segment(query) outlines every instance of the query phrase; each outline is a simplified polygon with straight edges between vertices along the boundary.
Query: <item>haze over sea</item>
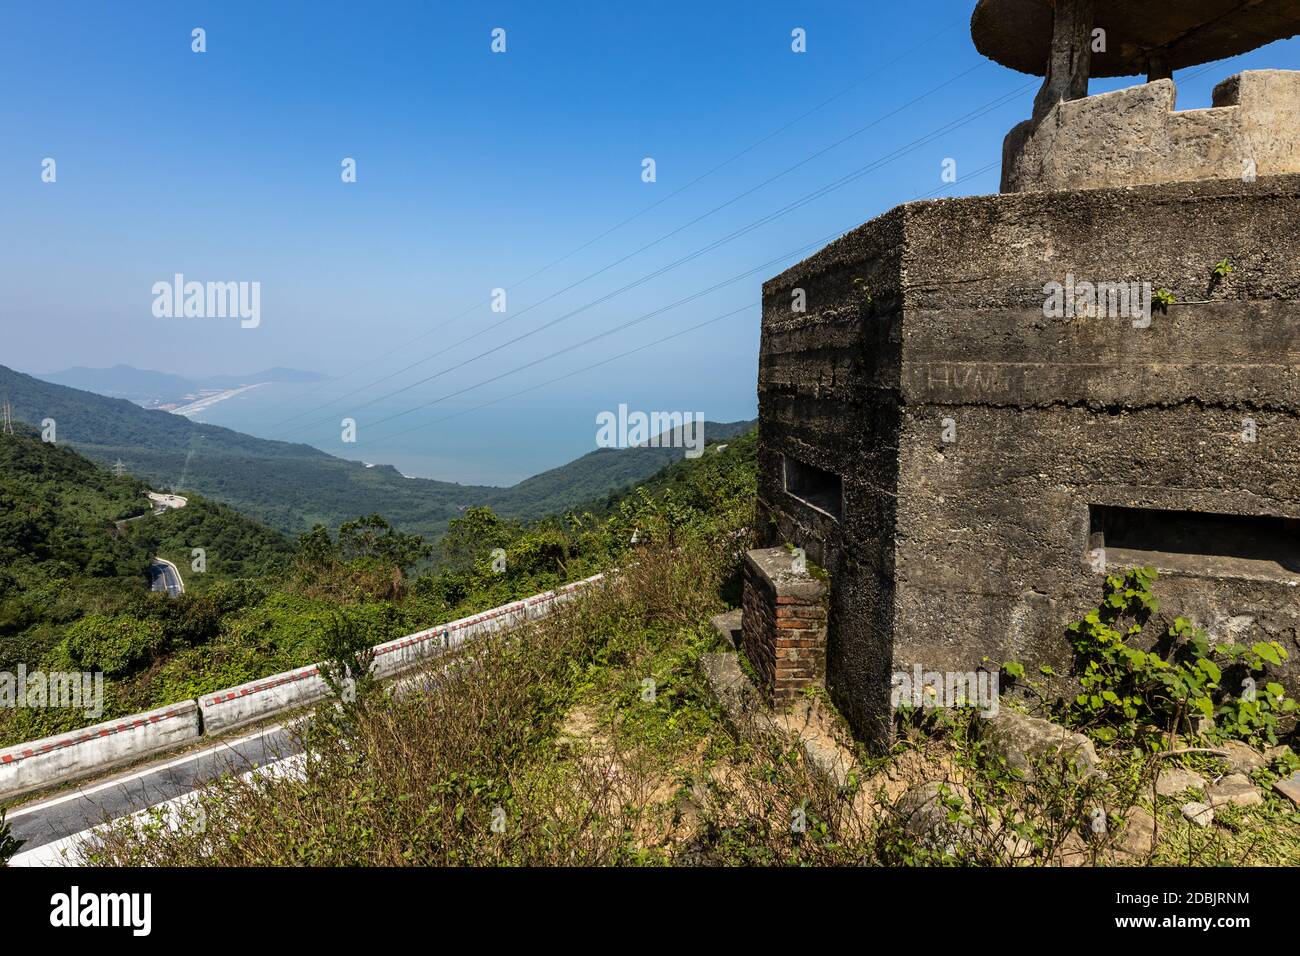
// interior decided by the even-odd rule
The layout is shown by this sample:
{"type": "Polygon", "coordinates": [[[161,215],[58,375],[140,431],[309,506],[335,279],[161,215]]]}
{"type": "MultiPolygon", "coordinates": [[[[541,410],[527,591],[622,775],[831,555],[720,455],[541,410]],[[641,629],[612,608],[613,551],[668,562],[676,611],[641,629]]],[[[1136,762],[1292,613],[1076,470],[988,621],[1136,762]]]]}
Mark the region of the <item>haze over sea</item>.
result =
{"type": "MultiPolygon", "coordinates": [[[[996,192],[1005,132],[1029,115],[1037,82],[982,57],[970,41],[971,0],[859,5],[869,16],[824,3],[543,4],[539,3],[359,5],[320,0],[251,4],[138,0],[128,5],[81,4],[75,17],[52,16],[43,4],[0,7],[0,84],[21,94],[0,99],[0,210],[0,322],[4,365],[29,371],[128,364],[191,378],[284,366],[338,377],[322,386],[265,385],[200,410],[195,419],[441,479],[506,485],[592,450],[601,410],[702,411],[712,422],[754,418],[762,282],[861,223],[905,201],[996,192]],[[155,311],[155,285],[181,275],[203,283],[258,283],[258,323],[155,311]],[[343,417],[357,419],[357,443],[340,441],[343,417]],[[508,29],[508,51],[493,53],[491,30],[508,29]],[[209,44],[196,54],[190,32],[201,25],[209,44]],[[498,289],[509,293],[500,313],[489,305],[498,289]],[[791,44],[795,28],[808,39],[799,53],[791,44]],[[446,418],[497,399],[501,404],[446,418]]],[[[1296,68],[1299,37],[1176,76],[1180,108],[1208,107],[1215,84],[1244,69],[1296,68]]],[[[1124,77],[1092,82],[1092,93],[1133,85],[1124,77]]]]}
{"type": "Polygon", "coordinates": [[[372,438],[366,423],[408,410],[418,402],[402,395],[359,411],[347,411],[347,402],[331,405],[330,398],[350,392],[350,381],[305,384],[268,383],[241,392],[189,416],[192,420],[229,428],[258,437],[306,443],[339,457],[375,464],[390,464],[406,475],[469,484],[507,486],[596,450],[596,414],[603,410],[616,411],[620,401],[642,410],[704,412],[709,421],[733,421],[757,417],[753,395],[723,394],[704,379],[702,389],[720,392],[699,408],[699,389],[682,389],[682,403],[664,406],[661,393],[628,396],[625,389],[611,388],[603,404],[589,396],[540,389],[523,398],[457,415],[490,399],[440,403],[375,427],[372,438]],[[348,415],[358,420],[356,444],[341,442],[341,420],[348,415]]]}

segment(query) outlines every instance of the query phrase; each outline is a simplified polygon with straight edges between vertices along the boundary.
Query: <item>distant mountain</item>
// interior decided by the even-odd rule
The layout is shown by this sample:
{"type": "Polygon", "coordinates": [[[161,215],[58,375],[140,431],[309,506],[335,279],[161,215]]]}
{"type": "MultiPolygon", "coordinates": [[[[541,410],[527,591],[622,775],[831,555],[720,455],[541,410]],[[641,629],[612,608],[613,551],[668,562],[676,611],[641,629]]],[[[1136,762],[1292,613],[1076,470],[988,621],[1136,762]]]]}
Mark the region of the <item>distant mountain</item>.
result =
{"type": "Polygon", "coordinates": [[[195,422],[186,417],[39,380],[0,366],[0,395],[7,395],[19,420],[35,425],[47,417],[55,420],[57,437],[92,459],[110,465],[120,457],[130,473],[150,483],[155,489],[192,490],[235,508],[271,526],[295,534],[319,522],[333,527],[352,517],[378,511],[405,529],[431,535],[439,534],[461,504],[473,504],[499,489],[470,487],[449,483],[405,478],[389,467],[366,468],[363,464],[337,458],[308,445],[263,440],[224,428],[195,422]]]}
{"type": "Polygon", "coordinates": [[[325,380],[329,377],[313,372],[277,367],[243,375],[219,375],[201,378],[191,378],[119,364],[109,368],[74,367],[62,371],[36,376],[42,380],[115,398],[123,398],[148,407],[173,404],[204,389],[225,389],[260,383],[307,383],[325,380]]]}
{"type": "MultiPolygon", "coordinates": [[[[529,478],[505,490],[492,506],[500,514],[527,519],[534,519],[571,509],[607,495],[616,495],[642,482],[686,456],[680,447],[638,447],[625,449],[598,449],[564,465],[529,478]]],[[[754,428],[753,420],[729,423],[705,423],[704,432],[707,442],[724,441],[754,428]]]]}
{"type": "MultiPolygon", "coordinates": [[[[159,490],[194,491],[285,532],[298,533],[318,522],[333,528],[345,520],[377,511],[400,529],[436,538],[468,506],[487,505],[504,517],[531,519],[573,508],[647,478],[685,456],[682,448],[643,447],[599,450],[506,489],[405,477],[389,465],[370,466],[332,456],[309,445],[265,440],[170,413],[44,381],[0,366],[0,394],[11,400],[16,418],[32,425],[53,417],[59,443],[70,443],[86,456],[109,465],[121,458],[129,471],[159,490]]],[[[705,437],[715,441],[747,430],[753,423],[705,423],[705,437]]]]}
{"type": "Polygon", "coordinates": [[[93,392],[110,397],[127,399],[135,402],[173,400],[197,389],[197,383],[183,377],[155,371],[137,369],[123,363],[109,368],[90,368],[80,366],[36,377],[48,382],[93,392]]]}

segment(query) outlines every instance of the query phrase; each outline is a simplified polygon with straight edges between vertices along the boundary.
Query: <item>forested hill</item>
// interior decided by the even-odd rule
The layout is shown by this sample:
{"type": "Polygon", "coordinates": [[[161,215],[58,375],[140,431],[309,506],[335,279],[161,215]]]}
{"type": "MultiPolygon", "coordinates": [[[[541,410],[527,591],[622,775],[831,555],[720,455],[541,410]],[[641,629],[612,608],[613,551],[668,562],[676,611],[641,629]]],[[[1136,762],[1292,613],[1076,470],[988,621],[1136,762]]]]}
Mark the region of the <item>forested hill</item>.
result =
{"type": "MultiPolygon", "coordinates": [[[[120,459],[129,471],[156,488],[203,494],[284,532],[301,533],[319,522],[333,528],[361,514],[380,513],[401,530],[436,538],[467,507],[486,505],[502,516],[529,520],[570,508],[642,481],[684,454],[679,448],[641,448],[600,450],[506,489],[404,477],[390,465],[372,467],[332,456],[308,445],[265,440],[165,412],[144,409],[130,402],[49,383],[0,366],[0,394],[12,402],[16,419],[35,425],[48,417],[56,422],[58,443],[68,442],[92,459],[110,465],[120,459]]],[[[705,425],[709,439],[722,438],[751,426],[747,423],[705,425]]]]}
{"type": "MultiPolygon", "coordinates": [[[[502,518],[485,506],[466,509],[436,549],[415,535],[395,531],[376,513],[350,519],[334,534],[318,528],[294,542],[233,510],[190,492],[185,507],[152,514],[145,482],[114,474],[69,447],[43,442],[31,427],[19,424],[17,435],[0,435],[0,670],[103,672],[105,676],[105,718],[130,714],[320,660],[329,623],[343,614],[372,644],[527,596],[617,565],[626,553],[689,520],[712,522],[721,514],[753,507],[754,435],[733,439],[724,454],[713,444],[702,458],[670,465],[646,490],[623,495],[604,518],[562,515],[531,523],[502,518]],[[155,555],[173,561],[181,571],[186,592],[178,597],[150,592],[147,567],[155,555]],[[193,564],[194,549],[202,549],[206,567],[193,564]],[[496,567],[495,547],[506,552],[504,567],[496,567]]],[[[0,745],[29,740],[92,723],[100,717],[65,708],[0,708],[0,745]]]]}
{"type": "MultiPolygon", "coordinates": [[[[485,501],[500,515],[524,519],[535,519],[585,506],[595,499],[607,497],[617,498],[675,463],[685,463],[681,448],[646,448],[598,449],[559,467],[529,478],[485,501]]],[[[743,421],[728,423],[705,422],[704,432],[708,442],[725,441],[754,429],[755,421],[743,421]]]]}
{"type": "Polygon", "coordinates": [[[188,590],[203,591],[209,584],[234,577],[269,574],[286,563],[293,550],[289,539],[224,506],[193,496],[185,508],[150,517],[149,486],[130,476],[118,477],[68,448],[44,442],[28,428],[20,426],[16,435],[0,435],[0,671],[12,671],[14,662],[37,662],[60,637],[65,625],[91,612],[102,612],[147,596],[149,589],[148,565],[155,554],[167,557],[188,570],[192,548],[203,547],[207,559],[204,575],[185,575],[188,590]]]}

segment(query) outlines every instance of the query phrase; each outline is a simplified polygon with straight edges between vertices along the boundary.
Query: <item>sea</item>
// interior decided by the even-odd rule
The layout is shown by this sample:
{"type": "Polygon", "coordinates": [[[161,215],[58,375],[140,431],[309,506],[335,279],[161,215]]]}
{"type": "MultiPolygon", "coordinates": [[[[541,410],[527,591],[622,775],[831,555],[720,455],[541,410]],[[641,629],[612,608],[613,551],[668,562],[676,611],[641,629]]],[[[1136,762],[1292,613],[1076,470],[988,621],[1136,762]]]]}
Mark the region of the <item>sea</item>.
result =
{"type": "MultiPolygon", "coordinates": [[[[365,394],[346,398],[350,382],[327,381],[322,383],[268,383],[240,390],[187,415],[194,421],[225,427],[261,438],[306,443],[333,455],[374,465],[389,464],[405,475],[473,485],[509,486],[596,450],[596,417],[602,403],[580,396],[533,393],[481,408],[487,398],[455,404],[446,402],[410,412],[422,399],[409,393],[367,406],[365,394]],[[354,419],[356,428],[350,431],[344,419],[354,419]]],[[[735,420],[753,414],[739,407],[735,420]]]]}

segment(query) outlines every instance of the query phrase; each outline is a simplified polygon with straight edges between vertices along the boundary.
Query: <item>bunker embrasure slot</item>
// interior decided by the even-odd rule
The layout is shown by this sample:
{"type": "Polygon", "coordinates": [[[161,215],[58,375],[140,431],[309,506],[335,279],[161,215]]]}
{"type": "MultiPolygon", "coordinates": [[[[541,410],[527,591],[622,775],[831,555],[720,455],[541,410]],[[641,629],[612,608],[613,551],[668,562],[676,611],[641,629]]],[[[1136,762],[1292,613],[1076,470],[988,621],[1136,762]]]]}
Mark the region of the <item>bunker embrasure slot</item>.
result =
{"type": "Polygon", "coordinates": [[[1300,519],[1263,515],[1247,515],[1090,505],[1090,548],[1104,548],[1107,567],[1130,567],[1144,564],[1179,571],[1229,577],[1291,578],[1300,574],[1300,519]]]}
{"type": "Polygon", "coordinates": [[[842,517],[842,479],[837,475],[784,454],[783,459],[785,491],[791,496],[837,520],[842,517]]]}

